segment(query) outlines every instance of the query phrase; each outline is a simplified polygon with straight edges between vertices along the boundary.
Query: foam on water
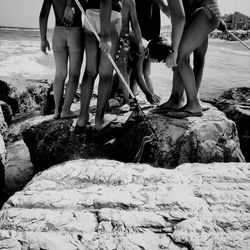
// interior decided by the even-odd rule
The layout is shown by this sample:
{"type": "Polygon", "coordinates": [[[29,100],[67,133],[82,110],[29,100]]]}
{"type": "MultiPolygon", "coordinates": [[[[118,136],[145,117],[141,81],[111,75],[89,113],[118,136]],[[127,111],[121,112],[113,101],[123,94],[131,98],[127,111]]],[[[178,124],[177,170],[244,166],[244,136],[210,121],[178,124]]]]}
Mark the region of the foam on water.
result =
{"type": "Polygon", "coordinates": [[[11,77],[15,77],[21,75],[26,78],[32,78],[39,79],[48,78],[52,79],[53,75],[53,71],[54,66],[52,52],[48,55],[44,55],[40,50],[40,41],[16,41],[0,40],[0,76],[11,77]]]}

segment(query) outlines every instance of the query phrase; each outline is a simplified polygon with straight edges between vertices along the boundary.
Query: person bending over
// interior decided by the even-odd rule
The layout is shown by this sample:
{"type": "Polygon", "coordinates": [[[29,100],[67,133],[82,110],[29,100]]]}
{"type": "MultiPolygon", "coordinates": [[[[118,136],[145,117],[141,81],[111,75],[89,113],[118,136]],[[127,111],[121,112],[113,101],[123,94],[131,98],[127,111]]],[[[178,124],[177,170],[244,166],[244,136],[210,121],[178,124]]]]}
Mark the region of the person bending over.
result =
{"type": "Polygon", "coordinates": [[[220,20],[220,11],[216,0],[183,0],[183,3],[187,19],[184,30],[178,50],[178,55],[177,68],[169,64],[165,64],[169,67],[173,67],[173,84],[171,96],[168,101],[160,105],[158,109],[158,113],[163,113],[170,117],[179,118],[184,118],[190,116],[202,116],[202,109],[198,97],[198,93],[202,79],[205,60],[208,44],[208,34],[218,27],[220,20]],[[184,89],[187,97],[187,102],[183,107],[183,93],[184,89]],[[193,52],[193,68],[191,68],[190,61],[190,56],[193,52]]]}

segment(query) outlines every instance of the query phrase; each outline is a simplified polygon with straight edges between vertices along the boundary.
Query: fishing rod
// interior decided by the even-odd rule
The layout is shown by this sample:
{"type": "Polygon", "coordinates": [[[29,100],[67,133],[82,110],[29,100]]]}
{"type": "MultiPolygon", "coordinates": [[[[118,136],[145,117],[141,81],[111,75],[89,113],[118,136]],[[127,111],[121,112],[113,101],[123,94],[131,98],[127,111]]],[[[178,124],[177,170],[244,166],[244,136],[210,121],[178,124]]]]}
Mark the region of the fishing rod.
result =
{"type": "Polygon", "coordinates": [[[239,38],[231,32],[227,30],[225,31],[239,42],[245,47],[250,50],[250,47],[239,38]]]}

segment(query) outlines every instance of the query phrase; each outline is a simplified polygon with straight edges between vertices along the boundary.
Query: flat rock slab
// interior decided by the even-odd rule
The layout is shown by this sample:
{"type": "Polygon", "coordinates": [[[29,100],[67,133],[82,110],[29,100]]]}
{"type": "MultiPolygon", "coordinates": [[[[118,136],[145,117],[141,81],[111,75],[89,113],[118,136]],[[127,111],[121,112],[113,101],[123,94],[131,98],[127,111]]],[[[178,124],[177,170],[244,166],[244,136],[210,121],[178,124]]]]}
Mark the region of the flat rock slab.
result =
{"type": "Polygon", "coordinates": [[[21,191],[12,196],[5,204],[0,213],[0,249],[45,249],[49,250],[104,249],[142,250],[167,249],[173,250],[184,249],[250,249],[250,163],[240,163],[184,164],[173,170],[157,168],[144,164],[129,164],[108,160],[74,160],[55,166],[35,176],[31,182],[21,191]]]}

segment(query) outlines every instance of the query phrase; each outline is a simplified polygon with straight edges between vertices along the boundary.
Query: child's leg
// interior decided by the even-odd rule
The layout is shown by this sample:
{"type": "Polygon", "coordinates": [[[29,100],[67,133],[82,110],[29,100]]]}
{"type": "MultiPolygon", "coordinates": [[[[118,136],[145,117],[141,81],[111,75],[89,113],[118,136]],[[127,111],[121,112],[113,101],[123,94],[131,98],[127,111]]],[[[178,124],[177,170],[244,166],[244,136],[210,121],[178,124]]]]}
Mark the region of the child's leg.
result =
{"type": "Polygon", "coordinates": [[[143,61],[143,75],[148,88],[151,93],[154,94],[153,83],[152,84],[151,73],[151,60],[146,58],[143,61]]]}
{"type": "Polygon", "coordinates": [[[203,74],[203,71],[205,62],[205,58],[208,46],[208,38],[206,38],[204,42],[194,51],[193,56],[193,65],[194,65],[193,69],[195,77],[196,84],[196,88],[197,92],[198,93],[200,86],[203,74]]]}
{"type": "Polygon", "coordinates": [[[79,118],[78,117],[77,125],[81,127],[85,126],[88,121],[89,117],[89,106],[93,90],[94,84],[96,78],[98,73],[97,69],[98,69],[99,48],[99,44],[94,34],[86,29],[85,30],[85,35],[84,39],[85,43],[86,59],[86,63],[85,70],[81,85],[81,95],[80,99],[81,103],[79,118]]]}
{"type": "Polygon", "coordinates": [[[68,83],[66,89],[65,97],[63,105],[61,114],[61,118],[73,117],[77,115],[79,115],[78,114],[70,110],[71,104],[73,103],[74,97],[78,87],[79,81],[80,73],[82,62],[83,53],[81,52],[69,52],[69,78],[68,83]]]}
{"type": "Polygon", "coordinates": [[[177,67],[173,69],[173,81],[171,94],[169,98],[166,102],[161,104],[159,107],[160,108],[167,110],[177,110],[183,106],[185,101],[184,94],[184,89],[182,80],[177,67]]]}
{"type": "MultiPolygon", "coordinates": [[[[98,88],[98,95],[96,115],[95,122],[96,129],[99,130],[103,129],[108,125],[115,119],[116,119],[116,116],[109,116],[104,117],[105,112],[110,95],[110,94],[112,87],[112,83],[113,67],[108,58],[108,57],[101,53],[100,57],[99,70],[99,76],[100,78],[98,88]]],[[[111,25],[111,37],[112,47],[110,53],[110,54],[114,60],[115,57],[117,52],[119,39],[119,36],[121,28],[121,19],[117,19],[117,20],[112,22],[111,25]]]]}
{"type": "Polygon", "coordinates": [[[183,82],[184,87],[187,95],[187,103],[185,106],[185,110],[192,112],[201,112],[201,107],[197,95],[195,76],[193,70],[190,65],[189,58],[190,54],[202,44],[207,37],[210,32],[215,29],[218,24],[218,19],[216,18],[209,19],[207,15],[201,10],[196,12],[190,23],[187,26],[183,34],[179,49],[178,60],[178,69],[183,82]]]}
{"type": "Polygon", "coordinates": [[[53,54],[54,52],[55,67],[56,69],[55,76],[53,84],[53,89],[55,105],[54,118],[56,118],[56,119],[60,117],[60,113],[62,106],[62,100],[64,88],[64,84],[67,74],[67,62],[68,56],[67,51],[61,50],[55,51],[54,49],[53,54]]]}

